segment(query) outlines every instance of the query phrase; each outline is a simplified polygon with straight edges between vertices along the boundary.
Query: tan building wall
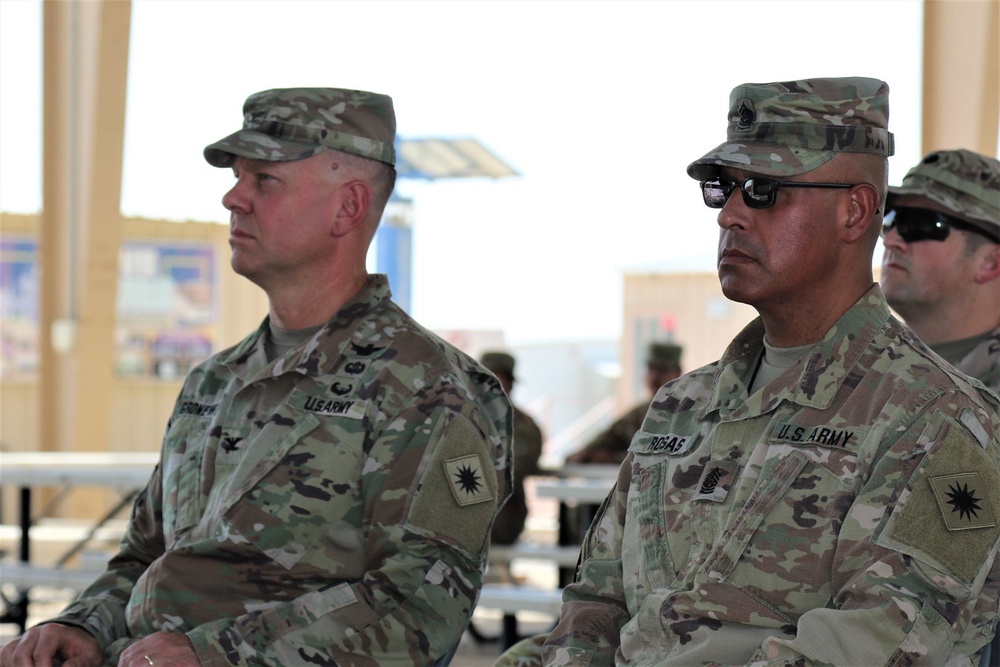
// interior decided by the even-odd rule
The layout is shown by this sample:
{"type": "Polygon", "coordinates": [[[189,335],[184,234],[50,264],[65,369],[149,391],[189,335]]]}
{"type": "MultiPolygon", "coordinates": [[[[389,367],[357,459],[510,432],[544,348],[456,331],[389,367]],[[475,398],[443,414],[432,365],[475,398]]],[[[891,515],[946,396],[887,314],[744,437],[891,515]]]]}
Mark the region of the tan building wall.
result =
{"type": "MultiPolygon", "coordinates": [[[[196,222],[173,222],[126,218],[123,238],[128,241],[147,240],[196,241],[213,243],[216,257],[214,283],[217,289],[218,312],[214,349],[222,349],[238,341],[257,325],[267,312],[267,300],[262,291],[245,279],[233,273],[229,266],[229,228],[225,225],[196,222]]],[[[167,419],[183,378],[165,379],[149,377],[121,377],[116,380],[111,398],[112,424],[111,442],[87,442],[87,449],[94,451],[157,451],[167,419]]],[[[5,450],[32,451],[38,449],[39,408],[37,394],[37,382],[33,377],[0,381],[0,440],[5,450]]],[[[34,236],[38,221],[37,216],[4,213],[0,218],[0,235],[34,236]]],[[[58,407],[46,406],[46,411],[58,412],[58,407]]]]}
{"type": "Polygon", "coordinates": [[[683,346],[682,370],[689,371],[718,359],[729,342],[757,314],[750,306],[729,301],[723,296],[717,275],[714,271],[683,273],[627,273],[624,277],[624,316],[621,345],[622,374],[618,394],[621,406],[629,406],[647,397],[642,384],[646,349],[649,341],[670,339],[683,346]]]}
{"type": "MultiPolygon", "coordinates": [[[[233,273],[229,266],[228,227],[220,224],[193,222],[180,223],[142,219],[125,219],[124,239],[128,241],[144,240],[159,241],[195,241],[211,243],[215,251],[214,282],[216,289],[217,316],[214,325],[214,350],[222,349],[237,342],[258,324],[267,311],[267,301],[262,291],[245,279],[233,273]]],[[[112,430],[110,443],[87,443],[87,449],[94,451],[157,451],[174,401],[180,389],[182,378],[166,379],[151,377],[117,377],[111,398],[112,430]]],[[[39,412],[37,378],[25,377],[0,381],[0,442],[7,451],[32,451],[38,449],[39,412]]],[[[0,236],[21,236],[36,237],[37,215],[4,214],[0,215],[0,236]]],[[[58,406],[45,406],[46,413],[58,414],[58,406]]]]}
{"type": "MultiPolygon", "coordinates": [[[[627,273],[624,277],[624,315],[621,351],[622,374],[618,392],[619,406],[630,406],[646,397],[642,386],[646,347],[650,341],[670,339],[684,347],[682,362],[684,371],[690,371],[718,359],[730,342],[757,314],[753,307],[725,299],[715,271],[683,273],[627,273]]],[[[875,282],[879,281],[880,271],[878,266],[873,268],[875,282]]]]}

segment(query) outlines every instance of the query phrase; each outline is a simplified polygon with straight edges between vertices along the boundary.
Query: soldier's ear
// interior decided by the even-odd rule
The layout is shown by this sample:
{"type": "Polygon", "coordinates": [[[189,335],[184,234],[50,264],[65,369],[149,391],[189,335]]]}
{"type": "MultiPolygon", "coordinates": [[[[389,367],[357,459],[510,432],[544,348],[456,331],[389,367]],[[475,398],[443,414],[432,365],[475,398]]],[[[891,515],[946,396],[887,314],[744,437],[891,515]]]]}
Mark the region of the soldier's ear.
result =
{"type": "Polygon", "coordinates": [[[995,280],[1000,280],[1000,243],[990,243],[984,245],[974,256],[979,259],[975,279],[978,284],[983,284],[991,282],[995,280]]]}
{"type": "Polygon", "coordinates": [[[871,184],[861,183],[849,189],[845,203],[843,228],[845,240],[853,243],[869,236],[869,231],[873,225],[877,225],[879,209],[879,193],[871,184]]]}
{"type": "Polygon", "coordinates": [[[371,188],[366,182],[359,180],[354,180],[340,186],[341,194],[339,208],[336,214],[332,232],[334,237],[342,237],[365,222],[371,209],[371,188]]]}

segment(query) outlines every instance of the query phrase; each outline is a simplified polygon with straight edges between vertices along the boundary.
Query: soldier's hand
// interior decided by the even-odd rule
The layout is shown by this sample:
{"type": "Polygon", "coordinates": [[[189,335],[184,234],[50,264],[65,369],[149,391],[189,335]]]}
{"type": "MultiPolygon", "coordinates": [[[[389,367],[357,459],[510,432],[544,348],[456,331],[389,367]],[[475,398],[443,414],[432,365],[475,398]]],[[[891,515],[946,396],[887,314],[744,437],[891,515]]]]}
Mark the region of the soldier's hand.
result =
{"type": "Polygon", "coordinates": [[[0,649],[0,667],[100,667],[102,662],[102,651],[96,639],[89,633],[79,628],[55,623],[49,623],[31,628],[22,636],[3,645],[0,649]]]}
{"type": "Polygon", "coordinates": [[[122,652],[117,667],[199,667],[200,663],[190,641],[185,634],[158,632],[142,638],[131,644],[122,652]]]}

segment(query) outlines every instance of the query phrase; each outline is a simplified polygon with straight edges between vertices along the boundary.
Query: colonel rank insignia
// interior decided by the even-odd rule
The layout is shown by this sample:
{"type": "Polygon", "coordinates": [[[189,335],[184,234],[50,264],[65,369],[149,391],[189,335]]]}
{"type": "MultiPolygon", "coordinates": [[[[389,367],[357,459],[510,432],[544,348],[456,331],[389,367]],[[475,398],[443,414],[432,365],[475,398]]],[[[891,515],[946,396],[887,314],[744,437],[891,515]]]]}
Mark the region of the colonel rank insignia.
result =
{"type": "Polygon", "coordinates": [[[474,454],[448,460],[444,462],[445,471],[452,493],[459,505],[464,506],[493,500],[493,494],[490,486],[484,474],[482,463],[478,455],[474,454]]]}
{"type": "Polygon", "coordinates": [[[987,497],[980,474],[975,472],[939,476],[929,479],[946,527],[950,531],[994,527],[995,521],[989,507],[987,497]]]}

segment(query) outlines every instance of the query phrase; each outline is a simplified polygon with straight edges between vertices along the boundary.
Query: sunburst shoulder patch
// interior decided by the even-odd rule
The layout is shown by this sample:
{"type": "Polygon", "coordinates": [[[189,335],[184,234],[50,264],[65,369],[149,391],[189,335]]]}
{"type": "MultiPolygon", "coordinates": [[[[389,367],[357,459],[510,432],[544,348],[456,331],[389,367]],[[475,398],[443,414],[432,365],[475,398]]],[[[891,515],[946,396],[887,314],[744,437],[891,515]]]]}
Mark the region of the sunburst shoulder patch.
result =
{"type": "Polygon", "coordinates": [[[930,483],[947,530],[952,531],[996,526],[985,492],[981,475],[977,472],[966,473],[938,476],[930,478],[930,483]]]}
{"type": "Polygon", "coordinates": [[[473,454],[452,459],[445,460],[443,464],[452,494],[458,504],[464,506],[493,500],[493,493],[485,477],[482,462],[478,455],[473,454]]]}

